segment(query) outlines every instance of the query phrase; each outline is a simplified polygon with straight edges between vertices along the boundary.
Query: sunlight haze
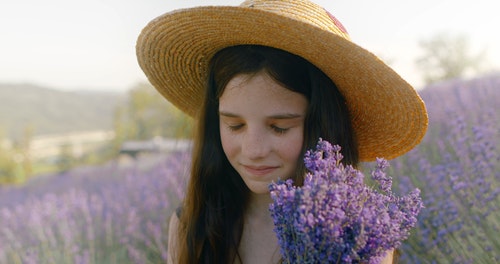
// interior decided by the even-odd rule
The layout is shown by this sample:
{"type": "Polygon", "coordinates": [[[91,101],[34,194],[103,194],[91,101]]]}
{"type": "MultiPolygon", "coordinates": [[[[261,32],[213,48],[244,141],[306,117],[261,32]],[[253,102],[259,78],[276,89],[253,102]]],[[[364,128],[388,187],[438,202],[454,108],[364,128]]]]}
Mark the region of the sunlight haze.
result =
{"type": "MultiPolygon", "coordinates": [[[[242,1],[203,0],[134,0],[88,0],[84,1],[64,0],[48,0],[44,1],[30,0],[2,0],[0,6],[0,83],[29,83],[64,90],[83,89],[125,91],[137,83],[146,80],[136,61],[135,52],[135,43],[140,30],[153,18],[171,10],[202,5],[238,5],[242,1]]],[[[454,34],[464,34],[470,38],[470,43],[476,51],[486,50],[491,67],[500,69],[500,38],[496,29],[500,22],[495,2],[483,0],[471,1],[436,0],[410,1],[384,0],[377,1],[318,0],[314,2],[323,6],[343,23],[354,42],[371,51],[383,59],[415,87],[421,86],[421,78],[414,66],[414,62],[419,53],[417,41],[430,37],[439,32],[448,32],[454,34]]]]}

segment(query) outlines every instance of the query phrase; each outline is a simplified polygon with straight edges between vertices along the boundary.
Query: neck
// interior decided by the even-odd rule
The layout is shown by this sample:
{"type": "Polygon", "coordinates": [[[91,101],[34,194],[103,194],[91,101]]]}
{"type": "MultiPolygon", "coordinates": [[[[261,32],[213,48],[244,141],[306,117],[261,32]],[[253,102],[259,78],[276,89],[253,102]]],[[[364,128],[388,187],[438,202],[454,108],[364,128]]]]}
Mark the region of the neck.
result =
{"type": "Polygon", "coordinates": [[[244,214],[244,226],[238,250],[241,262],[235,262],[238,263],[279,263],[280,254],[279,253],[279,246],[277,237],[273,230],[274,230],[274,224],[269,209],[269,205],[272,200],[269,194],[259,194],[251,193],[248,206],[244,214]]]}
{"type": "Polygon", "coordinates": [[[271,219],[269,210],[269,206],[272,202],[272,200],[269,193],[262,194],[258,194],[252,193],[250,195],[248,206],[246,211],[245,214],[247,217],[272,220],[271,219]]]}

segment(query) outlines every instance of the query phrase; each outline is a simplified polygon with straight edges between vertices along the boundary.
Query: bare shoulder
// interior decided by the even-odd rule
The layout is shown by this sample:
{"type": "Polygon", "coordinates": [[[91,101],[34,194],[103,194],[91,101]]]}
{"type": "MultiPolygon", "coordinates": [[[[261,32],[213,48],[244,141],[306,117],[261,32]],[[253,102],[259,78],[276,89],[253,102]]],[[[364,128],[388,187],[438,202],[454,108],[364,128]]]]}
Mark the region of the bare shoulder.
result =
{"type": "Polygon", "coordinates": [[[387,251],[385,256],[381,263],[382,264],[392,264],[393,262],[393,260],[394,250],[390,250],[388,251],[387,251]]]}
{"type": "Polygon", "coordinates": [[[176,234],[177,233],[177,229],[179,224],[179,219],[176,213],[173,213],[171,217],[170,216],[169,229],[169,238],[173,230],[176,234]]]}
{"type": "Polygon", "coordinates": [[[170,218],[168,236],[168,259],[167,263],[171,264],[175,263],[174,260],[176,254],[177,248],[177,242],[179,223],[179,219],[176,213],[175,214],[174,212],[170,218]]]}

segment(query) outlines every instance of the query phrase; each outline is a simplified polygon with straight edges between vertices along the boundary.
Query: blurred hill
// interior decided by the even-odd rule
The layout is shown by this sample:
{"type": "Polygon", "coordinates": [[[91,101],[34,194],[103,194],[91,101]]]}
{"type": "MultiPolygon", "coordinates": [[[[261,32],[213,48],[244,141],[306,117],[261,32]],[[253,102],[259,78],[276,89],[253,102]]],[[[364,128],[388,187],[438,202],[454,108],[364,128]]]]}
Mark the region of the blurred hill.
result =
{"type": "Polygon", "coordinates": [[[97,91],[62,91],[29,84],[10,84],[0,83],[0,131],[4,136],[14,140],[21,137],[26,129],[32,129],[33,135],[38,135],[93,130],[103,130],[112,129],[113,117],[117,105],[125,100],[126,94],[122,93],[105,91],[101,92],[97,91]]]}

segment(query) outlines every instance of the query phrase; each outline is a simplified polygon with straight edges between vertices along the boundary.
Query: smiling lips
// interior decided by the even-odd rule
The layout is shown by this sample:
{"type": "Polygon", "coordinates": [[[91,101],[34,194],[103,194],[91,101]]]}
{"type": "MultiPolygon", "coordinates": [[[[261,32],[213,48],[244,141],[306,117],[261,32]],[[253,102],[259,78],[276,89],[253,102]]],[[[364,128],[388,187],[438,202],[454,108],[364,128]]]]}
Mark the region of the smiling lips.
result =
{"type": "Polygon", "coordinates": [[[244,168],[250,173],[257,176],[263,176],[268,174],[274,171],[279,167],[275,166],[255,166],[243,165],[244,168]]]}

